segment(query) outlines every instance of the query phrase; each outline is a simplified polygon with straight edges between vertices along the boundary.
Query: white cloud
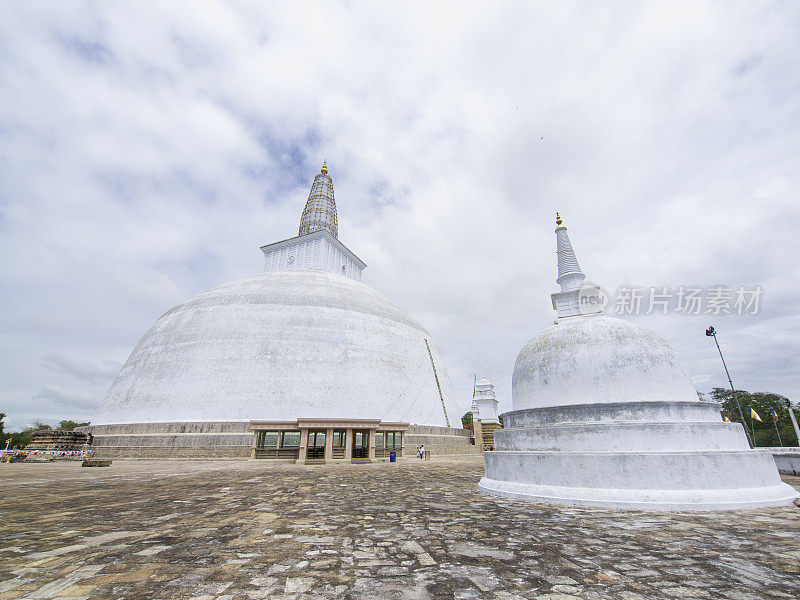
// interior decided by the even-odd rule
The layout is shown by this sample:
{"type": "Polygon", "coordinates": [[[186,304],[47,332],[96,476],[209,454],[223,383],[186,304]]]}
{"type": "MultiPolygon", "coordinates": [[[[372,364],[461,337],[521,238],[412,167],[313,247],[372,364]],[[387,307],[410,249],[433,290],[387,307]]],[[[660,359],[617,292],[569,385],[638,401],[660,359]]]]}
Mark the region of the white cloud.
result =
{"type": "MultiPolygon", "coordinates": [[[[490,376],[509,410],[511,370],[518,350],[553,319],[548,296],[555,287],[553,216],[557,209],[564,215],[585,272],[609,290],[625,283],[659,286],[763,285],[765,306],[759,317],[715,319],[737,385],[799,397],[796,298],[799,212],[794,194],[799,182],[799,8],[793,5],[645,4],[496,3],[492,5],[436,4],[235,4],[216,2],[83,4],[52,2],[7,6],[0,28],[0,284],[3,411],[27,415],[31,400],[50,384],[92,403],[103,385],[45,365],[45,356],[61,355],[63,365],[121,363],[153,320],[173,305],[225,281],[260,270],[259,245],[293,235],[313,175],[327,157],[336,188],[341,239],[369,264],[364,278],[428,327],[444,354],[451,379],[467,405],[473,373],[490,376]]],[[[678,347],[695,381],[706,388],[726,383],[715,351],[703,334],[708,318],[641,319],[678,347]]],[[[36,405],[43,418],[73,417],[64,404],[36,405]]]]}
{"type": "Polygon", "coordinates": [[[98,382],[106,385],[110,385],[122,365],[115,361],[107,360],[99,361],[83,360],[65,356],[60,354],[52,353],[45,356],[43,360],[46,367],[54,372],[67,374],[84,381],[92,383],[98,382]]]}
{"type": "Polygon", "coordinates": [[[83,411],[93,411],[97,406],[97,401],[91,397],[91,395],[77,390],[67,389],[51,384],[46,384],[33,399],[41,399],[51,401],[57,405],[70,409],[77,409],[83,411]]]}

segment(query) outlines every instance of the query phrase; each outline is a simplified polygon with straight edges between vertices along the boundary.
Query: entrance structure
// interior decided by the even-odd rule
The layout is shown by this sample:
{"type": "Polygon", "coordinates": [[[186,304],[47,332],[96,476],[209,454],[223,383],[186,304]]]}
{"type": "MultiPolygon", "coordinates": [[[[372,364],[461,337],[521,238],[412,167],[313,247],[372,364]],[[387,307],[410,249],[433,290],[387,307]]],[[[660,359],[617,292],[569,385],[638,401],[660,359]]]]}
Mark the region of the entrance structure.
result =
{"type": "Polygon", "coordinates": [[[661,510],[718,510],[789,504],[799,493],[781,481],[770,452],[750,449],[741,425],[722,421],[718,403],[701,402],[674,349],[655,333],[621,320],[602,316],[597,286],[587,286],[563,224],[557,217],[558,293],[551,295],[558,321],[527,344],[518,356],[513,373],[512,399],[514,410],[503,415],[505,428],[495,432],[495,451],[484,453],[486,474],[478,486],[490,494],[551,503],[661,510]]]}
{"type": "Polygon", "coordinates": [[[362,419],[341,420],[333,419],[299,419],[291,422],[271,421],[251,421],[250,426],[253,434],[252,458],[297,460],[306,463],[318,463],[334,460],[357,462],[370,462],[376,458],[386,457],[393,451],[398,457],[403,455],[405,434],[409,428],[409,423],[389,423],[378,420],[362,419]]]}

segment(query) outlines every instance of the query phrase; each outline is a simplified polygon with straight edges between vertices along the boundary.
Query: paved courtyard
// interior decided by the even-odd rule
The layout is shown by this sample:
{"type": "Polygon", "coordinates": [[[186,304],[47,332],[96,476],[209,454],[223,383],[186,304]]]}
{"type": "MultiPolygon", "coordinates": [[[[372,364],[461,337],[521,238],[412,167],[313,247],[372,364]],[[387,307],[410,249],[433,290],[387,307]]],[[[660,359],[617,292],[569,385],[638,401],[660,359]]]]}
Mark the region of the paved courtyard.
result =
{"type": "MultiPolygon", "coordinates": [[[[0,465],[0,600],[19,598],[139,598],[300,599],[323,598],[364,599],[532,599],[561,600],[685,598],[745,600],[800,599],[800,509],[792,507],[713,514],[631,512],[563,508],[482,497],[475,490],[483,469],[480,457],[363,465],[294,466],[257,461],[229,462],[116,462],[109,468],[81,469],[77,463],[0,465]]],[[[800,478],[785,478],[795,486],[800,485],[800,478]]]]}

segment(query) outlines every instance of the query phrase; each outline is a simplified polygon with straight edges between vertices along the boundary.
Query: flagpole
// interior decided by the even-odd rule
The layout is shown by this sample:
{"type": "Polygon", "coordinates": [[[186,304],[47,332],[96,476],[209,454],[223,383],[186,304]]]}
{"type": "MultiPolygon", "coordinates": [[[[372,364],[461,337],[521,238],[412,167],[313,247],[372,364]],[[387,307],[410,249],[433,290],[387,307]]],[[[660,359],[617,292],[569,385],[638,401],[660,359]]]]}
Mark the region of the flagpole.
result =
{"type": "Polygon", "coordinates": [[[777,434],[780,446],[782,447],[782,442],[777,425],[777,414],[774,410],[770,403],[771,414],[772,412],[771,417],[772,417],[774,426],[777,434]]]}
{"type": "MultiPolygon", "coordinates": [[[[751,448],[755,447],[754,440],[754,428],[753,431],[752,439],[748,434],[746,423],[741,407],[736,391],[734,388],[732,381],[719,344],[716,336],[716,332],[713,326],[709,326],[705,333],[708,336],[713,337],[722,361],[734,398],[736,402],[739,414],[742,421],[743,428],[748,439],[747,441],[751,448]]],[[[752,414],[751,416],[751,429],[752,427],[752,414]]]]}

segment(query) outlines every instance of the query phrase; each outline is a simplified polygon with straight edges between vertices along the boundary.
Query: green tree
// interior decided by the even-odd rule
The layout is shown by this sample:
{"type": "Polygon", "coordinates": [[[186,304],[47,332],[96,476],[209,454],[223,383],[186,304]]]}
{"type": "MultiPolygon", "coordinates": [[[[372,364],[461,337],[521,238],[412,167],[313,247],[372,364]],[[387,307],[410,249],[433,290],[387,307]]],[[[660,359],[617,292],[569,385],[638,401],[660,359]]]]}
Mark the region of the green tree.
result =
{"type": "Polygon", "coordinates": [[[78,422],[71,420],[61,420],[58,427],[59,430],[70,431],[74,430],[76,427],[89,425],[89,422],[78,422]]]}
{"type": "Polygon", "coordinates": [[[736,402],[738,398],[745,421],[744,425],[749,432],[754,432],[753,438],[756,446],[778,446],[782,444],[786,446],[798,446],[798,440],[789,416],[790,405],[796,417],[800,421],[800,410],[797,405],[792,405],[787,398],[778,394],[761,392],[752,393],[742,390],[735,392],[722,388],[714,388],[710,393],[711,397],[722,405],[722,415],[733,422],[742,422],[736,402]],[[755,410],[764,422],[751,419],[751,409],[755,410]],[[774,410],[778,417],[777,426],[772,417],[770,407],[774,410]],[[778,437],[780,433],[780,442],[778,437]]]}
{"type": "Polygon", "coordinates": [[[471,411],[469,411],[463,415],[461,419],[463,428],[468,429],[472,428],[467,426],[470,426],[473,422],[473,415],[471,411]]]}
{"type": "Polygon", "coordinates": [[[4,418],[6,417],[5,413],[0,413],[0,449],[5,449],[6,442],[11,435],[4,432],[4,418]]]}

